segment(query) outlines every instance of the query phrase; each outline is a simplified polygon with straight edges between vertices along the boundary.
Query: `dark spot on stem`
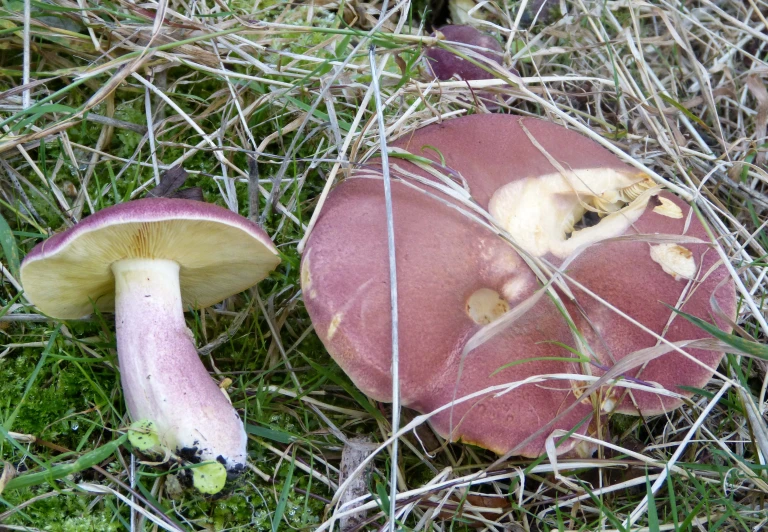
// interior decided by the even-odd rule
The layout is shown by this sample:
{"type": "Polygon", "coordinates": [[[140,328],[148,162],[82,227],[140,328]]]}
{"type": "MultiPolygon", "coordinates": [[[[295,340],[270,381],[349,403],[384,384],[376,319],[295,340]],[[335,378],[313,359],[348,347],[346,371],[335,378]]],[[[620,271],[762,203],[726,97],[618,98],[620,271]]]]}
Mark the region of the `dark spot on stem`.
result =
{"type": "MultiPolygon", "coordinates": [[[[238,478],[245,470],[245,464],[237,464],[232,467],[227,469],[227,482],[231,482],[238,478]]],[[[223,457],[218,457],[221,458],[223,457]]]]}
{"type": "Polygon", "coordinates": [[[195,445],[194,447],[184,447],[178,451],[178,455],[183,459],[192,463],[199,463],[201,460],[200,456],[202,451],[198,449],[195,445]]]}

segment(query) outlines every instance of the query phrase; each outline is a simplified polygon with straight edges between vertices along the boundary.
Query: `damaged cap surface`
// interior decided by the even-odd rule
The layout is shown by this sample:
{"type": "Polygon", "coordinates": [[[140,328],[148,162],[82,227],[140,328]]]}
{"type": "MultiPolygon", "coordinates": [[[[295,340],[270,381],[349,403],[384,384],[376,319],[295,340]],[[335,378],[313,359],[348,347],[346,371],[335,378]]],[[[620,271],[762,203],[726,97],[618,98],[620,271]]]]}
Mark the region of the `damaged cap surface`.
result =
{"type": "MultiPolygon", "coordinates": [[[[686,236],[705,238],[703,228],[684,202],[656,187],[649,179],[588,138],[545,121],[506,115],[475,115],[425,127],[398,141],[394,146],[434,161],[433,168],[468,188],[474,201],[492,214],[497,225],[509,232],[524,253],[557,266],[569,259],[566,274],[647,327],[671,341],[701,338],[706,334],[673,315],[663,303],[676,305],[687,284],[666,272],[652,256],[653,244],[630,235],[682,235],[688,221],[686,236]],[[579,221],[587,211],[598,217],[598,224],[584,228],[579,221]]],[[[460,372],[464,347],[479,331],[533,294],[542,285],[514,248],[488,228],[460,213],[461,205],[439,192],[412,179],[409,186],[395,180],[392,187],[399,291],[401,392],[403,404],[427,413],[457,398],[496,385],[551,374],[579,374],[583,369],[567,347],[577,348],[567,322],[549,297],[544,297],[503,330],[467,354],[460,372]]],[[[391,401],[391,353],[388,258],[382,182],[361,171],[333,190],[308,241],[302,264],[302,281],[307,309],[326,348],[362,391],[377,400],[391,401]]],[[[545,380],[518,386],[506,394],[469,400],[430,420],[438,432],[454,440],[464,440],[499,452],[538,457],[553,429],[570,430],[590,416],[593,406],[579,399],[579,380],[545,380]]],[[[598,359],[591,369],[593,374],[638,350],[655,345],[657,340],[571,284],[577,303],[566,302],[565,307],[598,359]]],[[[672,353],[628,373],[684,395],[683,386],[702,387],[723,354],[690,350],[705,368],[672,353]]],[[[726,274],[707,244],[684,244],[696,266],[692,290],[681,307],[685,311],[709,320],[709,298],[726,274]]],[[[653,413],[681,404],[646,391],[619,398],[618,411],[653,413]]],[[[406,180],[408,172],[436,182],[434,175],[408,161],[390,158],[392,175],[406,180]]],[[[726,280],[716,297],[728,316],[735,313],[735,287],[726,280]]],[[[557,450],[568,451],[575,443],[571,439],[557,450]]]]}

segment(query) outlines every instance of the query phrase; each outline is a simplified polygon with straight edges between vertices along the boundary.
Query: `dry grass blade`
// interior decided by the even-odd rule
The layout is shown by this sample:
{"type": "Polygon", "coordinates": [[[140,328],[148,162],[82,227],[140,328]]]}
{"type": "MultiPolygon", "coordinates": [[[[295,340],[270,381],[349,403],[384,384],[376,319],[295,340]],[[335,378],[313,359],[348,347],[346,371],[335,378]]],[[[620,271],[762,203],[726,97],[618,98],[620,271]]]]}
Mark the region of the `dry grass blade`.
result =
{"type": "Polygon", "coordinates": [[[633,526],[642,515],[648,511],[648,506],[649,498],[659,490],[665,481],[670,468],[675,464],[682,454],[689,442],[696,433],[699,427],[706,419],[709,412],[716,406],[718,402],[731,386],[727,382],[713,398],[702,412],[696,421],[690,428],[667,463],[661,475],[656,479],[651,487],[650,493],[646,495],[627,518],[624,523],[625,529],[633,526]]]}
{"type": "MultiPolygon", "coordinates": [[[[379,85],[379,79],[376,67],[375,45],[371,45],[369,53],[374,99],[379,130],[380,150],[384,188],[386,215],[387,239],[389,266],[389,275],[391,318],[391,354],[392,406],[392,432],[397,433],[400,423],[400,408],[399,335],[397,268],[394,224],[390,172],[383,107],[379,85]]],[[[390,478],[389,509],[389,531],[396,531],[396,499],[398,488],[399,462],[399,439],[395,438],[392,443],[391,452],[392,461],[390,478]]]]}
{"type": "Polygon", "coordinates": [[[7,483],[11,480],[16,476],[16,470],[13,465],[7,462],[3,462],[3,469],[0,475],[0,493],[1,495],[7,483]]]}
{"type": "Polygon", "coordinates": [[[150,521],[162,529],[171,532],[183,532],[183,529],[170,525],[163,520],[152,514],[118,491],[106,486],[86,483],[81,483],[77,487],[85,492],[103,494],[109,494],[119,499],[144,518],[150,521]]]}
{"type": "MultiPolygon", "coordinates": [[[[747,78],[746,85],[757,101],[757,115],[755,119],[754,136],[754,141],[756,145],[765,144],[768,140],[768,91],[765,86],[765,82],[755,74],[750,74],[747,78]]],[[[760,167],[764,165],[766,161],[766,150],[761,150],[757,155],[754,162],[760,167]]]]}
{"type": "MultiPolygon", "coordinates": [[[[350,440],[344,447],[341,459],[339,477],[341,483],[351,474],[356,470],[359,466],[376,447],[370,438],[360,437],[350,440]]],[[[355,480],[345,492],[340,501],[340,509],[344,511],[354,508],[355,504],[352,501],[367,494],[370,471],[370,465],[368,471],[364,470],[361,474],[355,475],[355,480]]],[[[340,521],[340,530],[345,532],[354,529],[365,521],[366,511],[343,516],[340,521]]]]}

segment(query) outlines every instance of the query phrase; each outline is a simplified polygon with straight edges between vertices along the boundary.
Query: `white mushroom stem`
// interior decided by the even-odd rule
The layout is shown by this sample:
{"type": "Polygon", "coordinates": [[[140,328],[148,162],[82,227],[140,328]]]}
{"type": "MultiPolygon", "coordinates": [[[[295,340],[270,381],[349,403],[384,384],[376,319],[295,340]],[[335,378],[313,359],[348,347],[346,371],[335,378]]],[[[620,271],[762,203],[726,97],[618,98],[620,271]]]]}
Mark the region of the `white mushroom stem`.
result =
{"type": "Polygon", "coordinates": [[[125,259],[112,264],[115,281],[115,312],[118,352],[122,383],[129,411],[134,421],[149,420],[154,423],[162,444],[173,452],[188,458],[193,454],[201,460],[217,460],[225,465],[229,472],[238,472],[245,467],[247,439],[242,421],[224,393],[211,378],[201,361],[194,346],[192,335],[185,322],[179,282],[179,265],[171,260],[125,259]]]}

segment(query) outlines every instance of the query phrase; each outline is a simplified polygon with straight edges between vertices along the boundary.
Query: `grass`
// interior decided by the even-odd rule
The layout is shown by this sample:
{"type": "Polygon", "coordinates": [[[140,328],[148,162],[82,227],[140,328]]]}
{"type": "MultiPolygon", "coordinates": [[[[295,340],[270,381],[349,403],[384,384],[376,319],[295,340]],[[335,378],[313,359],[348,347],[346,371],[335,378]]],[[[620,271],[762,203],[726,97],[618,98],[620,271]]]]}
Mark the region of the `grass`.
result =
{"type": "MultiPolygon", "coordinates": [[[[340,511],[331,503],[339,487],[345,441],[363,434],[379,444],[390,439],[390,406],[363,397],[327,355],[304,309],[299,284],[299,246],[328,186],[345,175],[350,165],[376,152],[379,142],[367,52],[373,42],[384,70],[381,85],[385,127],[390,140],[437,119],[477,112],[465,83],[434,84],[420,75],[420,53],[430,40],[422,22],[444,21],[446,10],[425,2],[389,3],[388,17],[373,34],[382,4],[358,2],[228,2],[28,1],[6,0],[0,9],[0,241],[3,271],[0,293],[0,429],[0,530],[309,530],[328,526],[340,511]],[[232,378],[229,394],[248,426],[250,467],[230,497],[213,500],[178,490],[172,475],[137,462],[120,442],[128,422],[116,367],[114,329],[109,315],[65,322],[50,321],[27,304],[18,281],[18,262],[37,242],[99,209],[147,194],[164,171],[180,164],[189,174],[187,185],[201,187],[205,199],[259,220],[283,254],[282,266],[255,289],[188,316],[188,323],[215,379],[232,378]]],[[[625,155],[687,198],[699,191],[696,204],[750,295],[741,299],[737,333],[742,340],[765,342],[766,257],[768,77],[768,5],[764,0],[592,2],[565,1],[565,11],[530,24],[532,7],[518,3],[483,3],[476,22],[506,43],[505,61],[519,70],[524,83],[511,87],[500,80],[474,84],[513,96],[508,111],[560,121],[625,155]]],[[[422,419],[404,409],[397,492],[400,526],[420,530],[624,530],[631,516],[631,530],[758,530],[766,525],[768,482],[765,441],[767,363],[763,358],[740,356],[740,344],[724,359],[717,377],[684,408],[647,420],[614,415],[606,422],[611,442],[594,459],[557,461],[514,459],[483,475],[497,456],[468,445],[442,445],[422,419]]],[[[361,495],[367,512],[358,529],[381,529],[389,520],[390,454],[373,454],[361,495]]]]}

